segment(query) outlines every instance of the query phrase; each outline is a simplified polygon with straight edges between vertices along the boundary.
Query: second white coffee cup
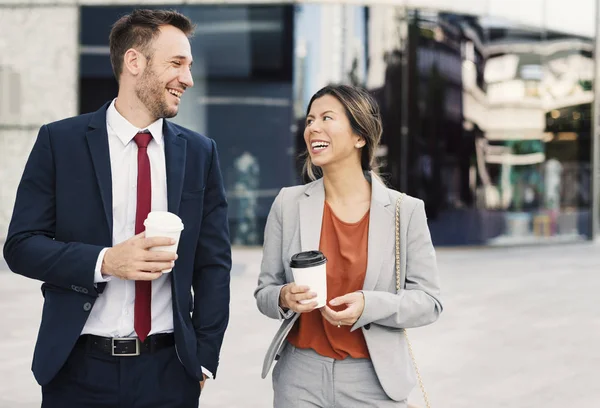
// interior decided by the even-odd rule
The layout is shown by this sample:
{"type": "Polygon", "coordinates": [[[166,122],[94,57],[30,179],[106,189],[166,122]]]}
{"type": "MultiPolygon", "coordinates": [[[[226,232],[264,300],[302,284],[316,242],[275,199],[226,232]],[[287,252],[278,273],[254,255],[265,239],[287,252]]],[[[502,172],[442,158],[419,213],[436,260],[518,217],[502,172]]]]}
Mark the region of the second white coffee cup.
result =
{"type": "Polygon", "coordinates": [[[317,300],[317,308],[325,307],[327,300],[327,285],[326,264],[327,260],[323,253],[319,251],[305,251],[294,255],[291,259],[290,265],[294,278],[295,284],[303,286],[308,286],[311,292],[315,292],[317,295],[315,299],[299,301],[304,304],[317,300]]]}
{"type": "MultiPolygon", "coordinates": [[[[181,233],[184,227],[181,219],[175,214],[165,211],[151,211],[144,223],[146,237],[165,237],[172,238],[176,241],[174,244],[167,246],[159,246],[150,248],[151,251],[164,251],[177,253],[178,246],[181,233]]],[[[171,272],[172,268],[161,271],[164,273],[171,272]]]]}

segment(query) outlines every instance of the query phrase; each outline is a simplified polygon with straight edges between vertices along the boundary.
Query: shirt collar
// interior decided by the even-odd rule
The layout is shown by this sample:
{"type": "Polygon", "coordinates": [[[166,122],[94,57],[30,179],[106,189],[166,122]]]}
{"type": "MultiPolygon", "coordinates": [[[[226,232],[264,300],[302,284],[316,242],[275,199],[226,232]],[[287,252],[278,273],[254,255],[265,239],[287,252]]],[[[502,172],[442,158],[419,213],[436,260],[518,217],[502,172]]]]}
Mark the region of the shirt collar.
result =
{"type": "Polygon", "coordinates": [[[144,129],[140,129],[133,125],[118,112],[115,106],[115,98],[111,103],[107,111],[107,124],[121,141],[123,145],[127,145],[134,138],[137,133],[144,130],[148,130],[151,134],[153,138],[159,145],[163,145],[163,119],[161,118],[157,120],[145,128],[144,129]]]}

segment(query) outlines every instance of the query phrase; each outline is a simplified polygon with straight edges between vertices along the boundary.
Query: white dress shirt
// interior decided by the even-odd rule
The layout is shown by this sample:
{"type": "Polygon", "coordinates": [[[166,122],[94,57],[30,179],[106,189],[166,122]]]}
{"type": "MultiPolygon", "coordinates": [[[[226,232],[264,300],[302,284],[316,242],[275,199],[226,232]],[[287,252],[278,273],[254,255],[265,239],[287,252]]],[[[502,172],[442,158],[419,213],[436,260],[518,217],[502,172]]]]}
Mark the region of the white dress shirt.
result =
{"type": "MultiPolygon", "coordinates": [[[[112,179],[113,238],[112,243],[116,245],[134,236],[137,202],[137,157],[138,147],[133,139],[138,132],[146,129],[153,135],[147,149],[151,171],[151,211],[168,211],[165,155],[164,150],[163,119],[159,119],[144,129],[139,129],[126,120],[117,110],[114,99],[107,111],[107,127],[112,179]]],[[[134,326],[135,281],[116,279],[101,274],[101,266],[107,247],[99,255],[96,266],[94,283],[106,282],[106,286],[102,294],[97,299],[81,333],[107,337],[137,337],[134,326]]],[[[171,274],[167,273],[152,282],[151,319],[151,328],[149,335],[160,333],[169,333],[174,331],[171,286],[171,274]]],[[[202,371],[212,378],[212,374],[202,367],[202,371]]]]}

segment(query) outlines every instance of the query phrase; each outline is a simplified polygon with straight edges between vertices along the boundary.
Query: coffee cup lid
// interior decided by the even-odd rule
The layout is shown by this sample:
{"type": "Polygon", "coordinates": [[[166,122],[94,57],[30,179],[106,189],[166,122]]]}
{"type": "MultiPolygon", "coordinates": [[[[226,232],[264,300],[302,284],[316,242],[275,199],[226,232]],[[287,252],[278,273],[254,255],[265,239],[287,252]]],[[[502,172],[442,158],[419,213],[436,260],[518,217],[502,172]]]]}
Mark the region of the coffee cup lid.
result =
{"type": "Polygon", "coordinates": [[[290,263],[290,267],[295,268],[306,268],[320,265],[325,264],[327,260],[323,253],[319,251],[314,250],[312,251],[307,251],[298,253],[292,256],[290,263]]]}
{"type": "Polygon", "coordinates": [[[148,227],[151,226],[155,228],[158,228],[169,231],[178,231],[183,230],[183,224],[181,219],[175,214],[171,213],[167,211],[153,211],[148,214],[148,216],[144,222],[144,226],[148,227]]]}

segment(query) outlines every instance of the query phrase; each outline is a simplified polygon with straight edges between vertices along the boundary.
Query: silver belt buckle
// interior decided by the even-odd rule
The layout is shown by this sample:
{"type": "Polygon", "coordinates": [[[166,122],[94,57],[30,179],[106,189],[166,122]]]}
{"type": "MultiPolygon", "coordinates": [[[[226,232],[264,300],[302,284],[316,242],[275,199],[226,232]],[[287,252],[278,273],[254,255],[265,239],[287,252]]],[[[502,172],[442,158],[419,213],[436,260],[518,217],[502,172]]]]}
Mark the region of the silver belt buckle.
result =
{"type": "Polygon", "coordinates": [[[140,354],[140,342],[138,338],[112,338],[112,348],[111,352],[112,356],[123,357],[135,356],[139,356],[140,354]],[[118,342],[134,342],[135,344],[135,352],[129,353],[115,353],[115,350],[118,342]]]}

